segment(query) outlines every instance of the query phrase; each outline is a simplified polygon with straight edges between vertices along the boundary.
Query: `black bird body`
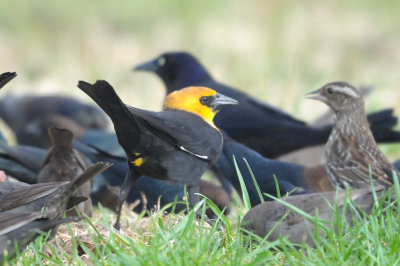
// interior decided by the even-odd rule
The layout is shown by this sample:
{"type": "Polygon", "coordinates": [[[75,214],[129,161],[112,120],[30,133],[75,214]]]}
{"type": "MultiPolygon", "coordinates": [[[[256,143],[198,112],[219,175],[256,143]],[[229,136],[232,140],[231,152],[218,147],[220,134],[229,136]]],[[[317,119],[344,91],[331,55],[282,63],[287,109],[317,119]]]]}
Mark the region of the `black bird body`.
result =
{"type": "MultiPolygon", "coordinates": [[[[233,187],[241,194],[241,188],[234,164],[233,157],[234,156],[246,186],[252,207],[261,202],[252,178],[247,166],[243,158],[247,161],[250,167],[258,185],[262,193],[267,193],[276,196],[277,194],[274,174],[278,182],[281,195],[291,192],[295,194],[299,194],[323,191],[331,190],[333,189],[329,182],[327,174],[323,165],[312,167],[306,167],[299,165],[265,158],[261,154],[230,138],[224,134],[224,139],[223,150],[219,159],[212,169],[217,175],[221,175],[232,183],[233,187]]],[[[271,200],[267,197],[264,197],[265,200],[271,200]]]]}
{"type": "MultiPolygon", "coordinates": [[[[229,106],[221,110],[214,121],[216,126],[224,131],[232,138],[255,150],[264,156],[269,158],[273,158],[301,148],[325,143],[329,136],[332,126],[330,125],[320,127],[316,127],[308,125],[304,122],[270,105],[260,101],[232,87],[220,83],[214,79],[195,57],[188,53],[184,52],[169,52],[161,55],[157,58],[148,62],[136,66],[133,70],[154,72],[161,78],[165,85],[168,93],[189,86],[204,86],[212,88],[219,93],[234,98],[240,103],[234,107],[229,106]]],[[[381,135],[376,136],[378,142],[391,142],[400,140],[400,133],[392,131],[391,127],[386,128],[380,128],[375,131],[381,135]]]]}
{"type": "MultiPolygon", "coordinates": [[[[49,128],[48,132],[52,142],[52,146],[43,160],[41,166],[37,179],[37,183],[68,181],[72,180],[81,174],[88,166],[87,162],[79,152],[73,148],[73,134],[69,130],[56,128],[49,128]]],[[[78,196],[84,196],[88,198],[88,200],[78,205],[79,210],[89,216],[92,216],[92,204],[90,199],[91,187],[90,181],[79,187],[78,191],[73,195],[78,196]]]]}
{"type": "Polygon", "coordinates": [[[40,169],[41,162],[45,156],[46,152],[45,150],[39,148],[28,146],[9,146],[5,143],[0,143],[0,169],[5,171],[9,175],[16,178],[20,181],[31,184],[36,183],[37,175],[40,169]]]}
{"type": "Polygon", "coordinates": [[[222,149],[222,137],[219,131],[209,126],[201,117],[185,111],[175,110],[168,110],[160,112],[154,112],[130,107],[123,104],[111,86],[102,81],[92,85],[80,82],[79,87],[93,99],[111,118],[120,144],[124,149],[131,166],[137,159],[144,161],[137,169],[140,174],[163,180],[168,180],[188,184],[189,186],[198,185],[202,173],[207,169],[209,165],[214,163],[222,149]],[[185,162],[185,166],[181,167],[179,162],[185,162]],[[197,176],[193,179],[188,179],[188,176],[197,176]],[[184,151],[182,147],[189,152],[184,151]]]}
{"type": "MultiPolygon", "coordinates": [[[[217,109],[224,104],[233,104],[237,102],[222,95],[217,94],[208,88],[199,88],[191,87],[170,95],[165,104],[170,109],[159,112],[153,112],[130,107],[124,104],[109,84],[104,81],[98,81],[93,85],[80,81],[78,87],[91,97],[107,114],[112,120],[120,145],[124,148],[128,161],[129,167],[128,172],[121,190],[121,205],[119,209],[119,213],[123,202],[126,198],[129,190],[139,177],[145,175],[154,178],[176,182],[188,185],[189,201],[192,207],[199,199],[193,194],[197,192],[201,176],[207,168],[216,161],[222,149],[222,136],[217,128],[211,124],[217,109]],[[188,110],[176,108],[176,104],[188,110]]],[[[115,227],[119,229],[119,214],[115,227]]]]}

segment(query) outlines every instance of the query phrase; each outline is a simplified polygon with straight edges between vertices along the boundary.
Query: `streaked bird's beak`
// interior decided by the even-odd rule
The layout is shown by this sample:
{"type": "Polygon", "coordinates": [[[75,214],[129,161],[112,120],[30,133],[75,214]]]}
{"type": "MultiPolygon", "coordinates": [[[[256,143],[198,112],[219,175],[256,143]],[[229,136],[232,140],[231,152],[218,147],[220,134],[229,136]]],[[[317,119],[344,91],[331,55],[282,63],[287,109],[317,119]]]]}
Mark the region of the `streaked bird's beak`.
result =
{"type": "Polygon", "coordinates": [[[153,72],[157,71],[158,67],[157,62],[157,60],[152,60],[140,64],[136,66],[131,70],[136,71],[149,71],[153,72]]]}
{"type": "Polygon", "coordinates": [[[305,97],[309,99],[312,99],[321,101],[325,102],[326,100],[326,98],[322,93],[321,89],[318,89],[314,91],[306,94],[305,97]]]}
{"type": "Polygon", "coordinates": [[[210,105],[211,108],[216,111],[220,109],[221,109],[222,106],[227,105],[234,105],[238,104],[238,101],[234,99],[224,95],[217,93],[210,105]]]}

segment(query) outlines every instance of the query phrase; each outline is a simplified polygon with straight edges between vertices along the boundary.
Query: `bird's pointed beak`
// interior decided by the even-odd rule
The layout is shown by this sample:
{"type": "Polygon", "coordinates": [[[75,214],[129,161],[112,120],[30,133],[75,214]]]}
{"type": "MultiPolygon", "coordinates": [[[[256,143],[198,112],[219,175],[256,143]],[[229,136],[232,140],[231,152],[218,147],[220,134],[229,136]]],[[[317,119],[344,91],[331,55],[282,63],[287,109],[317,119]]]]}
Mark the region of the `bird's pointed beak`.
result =
{"type": "Polygon", "coordinates": [[[131,70],[135,71],[148,71],[153,72],[157,71],[158,67],[157,60],[151,60],[140,64],[136,66],[131,70]]]}
{"type": "Polygon", "coordinates": [[[220,110],[222,106],[227,105],[234,105],[238,104],[238,101],[234,99],[224,95],[217,93],[210,105],[211,108],[215,111],[216,111],[220,110]]]}
{"type": "Polygon", "coordinates": [[[309,99],[312,99],[321,101],[325,102],[326,101],[326,97],[322,94],[322,90],[320,89],[318,89],[316,90],[306,94],[305,97],[309,99]]]}

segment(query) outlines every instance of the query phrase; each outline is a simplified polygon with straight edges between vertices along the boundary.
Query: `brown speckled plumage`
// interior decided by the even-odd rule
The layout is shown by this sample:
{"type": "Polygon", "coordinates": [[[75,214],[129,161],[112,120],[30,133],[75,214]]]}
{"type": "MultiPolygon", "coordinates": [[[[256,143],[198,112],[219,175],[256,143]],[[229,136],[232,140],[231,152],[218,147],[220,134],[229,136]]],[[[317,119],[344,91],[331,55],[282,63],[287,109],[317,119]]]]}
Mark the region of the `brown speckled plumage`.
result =
{"type": "Polygon", "coordinates": [[[389,187],[393,184],[392,175],[392,171],[397,171],[384,155],[378,148],[369,127],[366,117],[363,97],[357,88],[346,82],[333,82],[327,84],[320,89],[309,94],[308,98],[319,100],[325,103],[332,109],[335,114],[335,119],[333,128],[325,148],[326,168],[330,179],[333,185],[343,189],[347,187],[362,188],[370,185],[369,178],[369,166],[371,169],[372,178],[375,182],[389,187]]]}

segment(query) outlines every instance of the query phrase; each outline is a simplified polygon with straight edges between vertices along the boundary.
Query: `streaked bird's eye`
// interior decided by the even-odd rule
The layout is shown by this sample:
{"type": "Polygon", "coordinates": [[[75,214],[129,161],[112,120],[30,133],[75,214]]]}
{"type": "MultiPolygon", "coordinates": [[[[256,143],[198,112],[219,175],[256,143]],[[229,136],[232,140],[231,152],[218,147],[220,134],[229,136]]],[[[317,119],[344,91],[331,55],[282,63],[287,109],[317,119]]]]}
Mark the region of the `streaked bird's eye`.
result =
{"type": "Polygon", "coordinates": [[[332,94],[333,93],[333,89],[331,87],[327,88],[327,90],[328,94],[332,94]]]}

